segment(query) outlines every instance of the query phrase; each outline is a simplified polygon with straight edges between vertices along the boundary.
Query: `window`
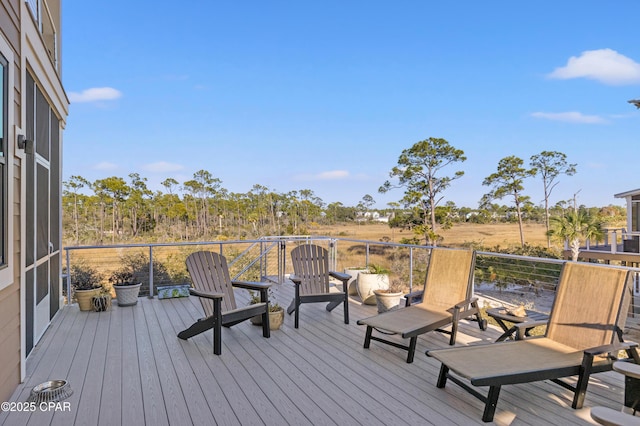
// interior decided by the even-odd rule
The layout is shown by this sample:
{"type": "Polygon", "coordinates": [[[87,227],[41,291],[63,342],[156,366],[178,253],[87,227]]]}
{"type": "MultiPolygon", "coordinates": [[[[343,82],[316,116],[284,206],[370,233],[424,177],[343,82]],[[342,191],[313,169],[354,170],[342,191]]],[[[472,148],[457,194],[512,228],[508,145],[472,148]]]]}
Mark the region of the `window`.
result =
{"type": "Polygon", "coordinates": [[[8,121],[8,63],[4,57],[0,54],[0,269],[6,267],[7,263],[8,243],[8,195],[7,170],[9,166],[7,162],[8,121]]]}

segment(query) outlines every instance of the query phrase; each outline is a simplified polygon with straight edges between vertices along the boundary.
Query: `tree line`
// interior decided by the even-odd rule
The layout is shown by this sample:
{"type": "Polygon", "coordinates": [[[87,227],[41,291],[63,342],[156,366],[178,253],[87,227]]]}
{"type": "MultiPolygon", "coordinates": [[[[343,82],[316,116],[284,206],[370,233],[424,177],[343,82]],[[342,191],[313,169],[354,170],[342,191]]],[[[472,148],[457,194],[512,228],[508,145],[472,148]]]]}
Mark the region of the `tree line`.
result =
{"type": "Polygon", "coordinates": [[[121,177],[113,176],[91,182],[80,176],[75,175],[63,182],[63,230],[67,244],[91,243],[96,244],[112,243],[142,239],[146,241],[189,241],[226,238],[233,239],[249,239],[267,235],[304,234],[308,223],[325,218],[332,221],[345,221],[355,217],[355,208],[348,208],[339,203],[332,203],[327,206],[310,190],[306,189],[282,194],[256,183],[248,193],[234,193],[224,189],[220,180],[204,169],[194,173],[193,179],[180,183],[172,178],[165,179],[162,184],[166,191],[151,191],[147,185],[147,179],[136,173],[128,174],[128,181],[121,177]]]}
{"type": "MultiPolygon", "coordinates": [[[[569,163],[565,154],[557,151],[543,151],[530,157],[528,166],[522,158],[511,155],[499,160],[496,171],[484,178],[483,185],[489,187],[489,191],[482,196],[479,209],[480,217],[501,208],[494,202],[505,198],[513,202],[507,213],[519,224],[521,247],[526,245],[523,229],[523,220],[531,220],[534,212],[541,212],[524,193],[524,183],[527,178],[538,177],[542,180],[544,203],[542,221],[546,224],[547,246],[551,247],[551,238],[572,240],[576,245],[580,238],[600,238],[600,230],[604,222],[620,221],[622,209],[611,208],[604,211],[594,211],[574,205],[571,210],[566,209],[566,201],[561,201],[551,206],[551,195],[561,176],[570,176],[576,173],[576,164],[569,163]]],[[[454,181],[464,175],[464,171],[460,170],[445,175],[445,170],[467,159],[462,150],[456,148],[444,139],[432,137],[415,143],[412,147],[402,151],[397,166],[393,167],[389,175],[392,180],[388,180],[378,189],[382,194],[398,187],[405,190],[402,200],[404,208],[414,208],[416,224],[413,232],[421,237],[429,244],[437,245],[441,238],[437,227],[449,227],[452,221],[438,220],[438,210],[447,214],[448,201],[444,209],[439,205],[444,199],[443,193],[454,181]]]]}
{"type": "MultiPolygon", "coordinates": [[[[63,233],[66,244],[101,244],[139,241],[191,241],[221,239],[251,239],[266,235],[306,235],[313,224],[330,224],[350,222],[366,223],[375,200],[367,193],[356,206],[346,206],[339,202],[326,203],[309,188],[280,193],[257,183],[246,193],[233,193],[224,188],[221,180],[205,170],[200,170],[189,180],[181,183],[170,177],[161,182],[165,191],[148,189],[146,178],[136,173],[129,174],[128,179],[113,176],[91,182],[76,174],[63,183],[63,233]]],[[[551,192],[558,182],[558,176],[575,174],[576,165],[568,163],[563,153],[546,151],[531,157],[529,169],[523,166],[524,161],[512,155],[501,160],[496,171],[482,182],[491,189],[482,199],[478,208],[458,207],[451,200],[443,203],[445,190],[464,173],[459,171],[445,177],[442,170],[466,159],[463,152],[453,147],[445,139],[429,138],[402,152],[387,181],[378,190],[381,194],[398,187],[404,189],[404,196],[397,202],[389,203],[387,209],[377,209],[378,214],[389,217],[389,226],[410,229],[415,237],[406,242],[438,244],[438,227],[448,228],[457,222],[468,221],[477,222],[518,221],[521,230],[523,221],[545,222],[551,237],[550,218],[579,208],[565,200],[550,204],[551,192]],[[544,206],[536,206],[522,193],[524,178],[540,175],[544,184],[544,206]],[[494,202],[507,196],[513,205],[502,205],[494,202]]],[[[582,207],[582,211],[594,216],[609,217],[612,221],[624,219],[624,209],[613,206],[599,209],[582,207]]]]}

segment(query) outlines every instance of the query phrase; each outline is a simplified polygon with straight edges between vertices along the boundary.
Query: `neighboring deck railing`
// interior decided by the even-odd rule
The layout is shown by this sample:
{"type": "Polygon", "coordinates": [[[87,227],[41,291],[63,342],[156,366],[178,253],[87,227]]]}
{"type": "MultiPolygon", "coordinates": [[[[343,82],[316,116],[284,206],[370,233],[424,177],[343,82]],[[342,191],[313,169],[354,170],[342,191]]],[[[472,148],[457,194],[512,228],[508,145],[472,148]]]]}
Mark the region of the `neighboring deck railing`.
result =
{"type": "MultiPolygon", "coordinates": [[[[629,231],[625,228],[604,228],[603,237],[601,241],[585,241],[585,246],[580,249],[584,251],[605,251],[613,254],[622,253],[640,253],[640,247],[638,243],[640,239],[640,232],[634,231],[629,231]]],[[[568,242],[565,242],[565,250],[568,250],[568,242]]]]}

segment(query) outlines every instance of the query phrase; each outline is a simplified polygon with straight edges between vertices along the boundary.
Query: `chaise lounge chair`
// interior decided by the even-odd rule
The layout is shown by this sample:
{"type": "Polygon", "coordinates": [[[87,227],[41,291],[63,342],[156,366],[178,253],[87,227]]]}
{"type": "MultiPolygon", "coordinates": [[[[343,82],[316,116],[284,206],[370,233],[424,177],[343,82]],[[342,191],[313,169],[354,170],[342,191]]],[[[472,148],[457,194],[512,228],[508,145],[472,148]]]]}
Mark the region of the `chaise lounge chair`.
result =
{"type": "Polygon", "coordinates": [[[364,348],[369,348],[372,339],[408,351],[406,363],[413,363],[418,336],[434,330],[451,335],[449,345],[455,344],[459,320],[474,316],[483,331],[486,327],[486,321],[481,318],[476,298],[471,297],[475,259],[475,253],[470,250],[459,250],[440,248],[431,249],[424,290],[405,296],[408,306],[357,321],[358,325],[367,325],[364,348]],[[373,335],[374,329],[384,335],[394,334],[410,339],[408,346],[373,335]],[[443,330],[447,325],[451,325],[451,330],[443,330]],[[412,304],[418,298],[418,303],[412,304]]]}
{"type": "MultiPolygon", "coordinates": [[[[629,273],[626,269],[580,263],[568,262],[563,266],[555,300],[544,336],[515,341],[427,351],[427,355],[441,362],[441,368],[437,383],[437,388],[444,388],[448,378],[485,403],[482,420],[488,422],[493,420],[501,386],[545,380],[550,380],[574,392],[572,408],[582,408],[590,375],[594,373],[611,370],[613,361],[621,349],[627,350],[630,359],[639,361],[635,343],[625,343],[622,339],[622,332],[629,303],[630,289],[628,281],[629,273]],[[578,376],[577,384],[573,386],[562,379],[571,376],[578,376]],[[473,387],[489,386],[487,397],[473,387]]],[[[533,323],[522,323],[530,327],[533,323]]]]}
{"type": "Polygon", "coordinates": [[[222,255],[207,251],[200,251],[189,255],[186,260],[187,268],[192,280],[194,288],[190,288],[190,294],[199,297],[206,317],[200,319],[187,329],[180,332],[177,337],[185,340],[213,328],[213,340],[214,354],[221,355],[221,326],[230,327],[258,315],[262,315],[262,324],[263,336],[266,338],[270,337],[268,306],[268,289],[271,284],[264,283],[237,281],[231,281],[229,274],[226,258],[222,255]],[[244,307],[237,307],[234,294],[233,287],[260,292],[260,302],[244,307]]]}
{"type": "Polygon", "coordinates": [[[289,315],[295,312],[294,321],[295,328],[299,328],[299,315],[300,305],[304,303],[329,302],[325,309],[330,312],[342,303],[344,314],[344,323],[349,324],[348,295],[347,282],[351,277],[350,275],[329,270],[328,251],[320,246],[309,244],[304,244],[294,248],[291,252],[294,274],[289,277],[295,285],[295,296],[287,310],[289,315]],[[330,292],[330,276],[342,281],[342,290],[337,292],[330,292]]]}

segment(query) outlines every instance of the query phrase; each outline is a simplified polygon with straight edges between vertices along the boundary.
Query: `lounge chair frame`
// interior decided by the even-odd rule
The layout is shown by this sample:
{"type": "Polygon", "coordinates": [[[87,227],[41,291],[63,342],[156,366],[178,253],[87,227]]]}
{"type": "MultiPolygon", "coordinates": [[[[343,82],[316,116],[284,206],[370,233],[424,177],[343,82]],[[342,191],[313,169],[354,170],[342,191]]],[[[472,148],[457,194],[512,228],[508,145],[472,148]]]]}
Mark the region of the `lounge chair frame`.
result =
{"type": "MultiPolygon", "coordinates": [[[[436,386],[443,389],[449,379],[486,404],[481,419],[486,422],[493,420],[502,385],[549,380],[573,392],[572,408],[577,409],[582,408],[590,376],[599,372],[609,371],[620,350],[625,350],[630,360],[640,362],[635,343],[623,341],[622,332],[631,290],[629,286],[629,271],[621,268],[569,262],[563,266],[556,296],[545,335],[521,340],[454,348],[427,351],[427,355],[442,362],[436,386]],[[577,384],[573,385],[562,379],[571,376],[578,376],[577,384]],[[486,396],[479,392],[476,387],[489,386],[486,396]]],[[[532,322],[517,325],[531,328],[532,322]]]]}
{"type": "Polygon", "coordinates": [[[482,318],[477,300],[472,294],[473,279],[475,260],[475,252],[467,250],[432,248],[423,290],[405,295],[406,307],[359,320],[358,324],[367,326],[363,348],[369,349],[372,340],[408,351],[406,362],[413,363],[418,336],[431,331],[436,331],[450,335],[449,344],[455,345],[459,320],[472,317],[477,321],[481,330],[486,330],[486,321],[482,318]],[[399,335],[405,339],[409,339],[408,345],[374,335],[374,330],[384,335],[399,335]],[[451,324],[451,330],[442,328],[451,324]]]}
{"type": "Polygon", "coordinates": [[[186,263],[194,288],[190,288],[190,294],[199,297],[206,316],[198,320],[192,325],[178,334],[179,338],[185,340],[213,328],[213,352],[217,355],[221,355],[222,345],[221,337],[222,331],[221,327],[230,327],[258,315],[262,316],[262,327],[263,337],[270,338],[268,307],[268,291],[270,284],[264,283],[241,281],[234,281],[230,279],[226,258],[222,255],[208,251],[199,251],[187,256],[186,263]],[[254,291],[260,293],[260,302],[244,307],[237,307],[234,294],[233,287],[254,291]]]}

